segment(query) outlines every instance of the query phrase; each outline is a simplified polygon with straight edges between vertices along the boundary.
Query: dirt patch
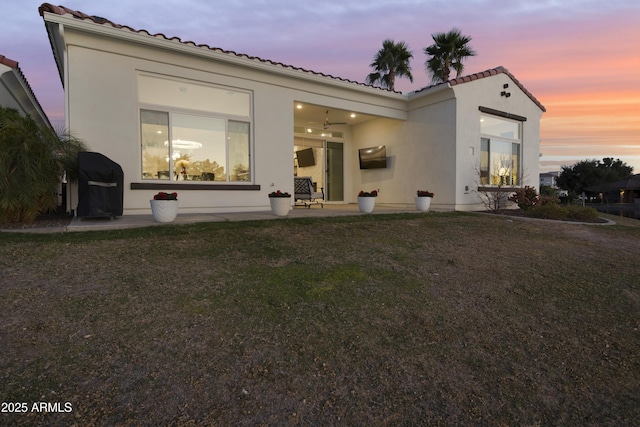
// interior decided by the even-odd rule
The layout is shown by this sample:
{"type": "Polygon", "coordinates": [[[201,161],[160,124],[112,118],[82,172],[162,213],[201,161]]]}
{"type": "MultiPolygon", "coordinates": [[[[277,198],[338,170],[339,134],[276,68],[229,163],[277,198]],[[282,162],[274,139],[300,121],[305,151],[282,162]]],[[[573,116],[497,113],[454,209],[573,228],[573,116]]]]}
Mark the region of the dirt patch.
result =
{"type": "Polygon", "coordinates": [[[23,229],[38,228],[65,227],[69,225],[73,218],[72,216],[65,214],[58,214],[54,213],[52,214],[44,214],[38,215],[34,221],[30,223],[0,223],[0,229],[23,229]]]}

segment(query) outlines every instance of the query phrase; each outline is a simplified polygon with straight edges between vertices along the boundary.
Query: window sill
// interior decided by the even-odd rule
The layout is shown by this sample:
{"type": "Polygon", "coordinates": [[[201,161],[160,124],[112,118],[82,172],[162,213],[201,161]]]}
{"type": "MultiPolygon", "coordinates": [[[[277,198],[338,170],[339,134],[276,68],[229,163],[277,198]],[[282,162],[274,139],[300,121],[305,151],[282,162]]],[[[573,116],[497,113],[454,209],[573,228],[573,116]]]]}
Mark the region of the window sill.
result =
{"type": "Polygon", "coordinates": [[[522,186],[514,185],[516,186],[507,185],[499,186],[495,185],[497,186],[479,186],[478,189],[479,192],[507,192],[516,191],[523,188],[522,186]]]}
{"type": "Polygon", "coordinates": [[[203,184],[185,183],[167,182],[163,183],[155,182],[133,182],[129,185],[131,190],[208,190],[231,191],[258,191],[261,189],[261,185],[251,184],[230,184],[226,183],[222,184],[203,184]]]}

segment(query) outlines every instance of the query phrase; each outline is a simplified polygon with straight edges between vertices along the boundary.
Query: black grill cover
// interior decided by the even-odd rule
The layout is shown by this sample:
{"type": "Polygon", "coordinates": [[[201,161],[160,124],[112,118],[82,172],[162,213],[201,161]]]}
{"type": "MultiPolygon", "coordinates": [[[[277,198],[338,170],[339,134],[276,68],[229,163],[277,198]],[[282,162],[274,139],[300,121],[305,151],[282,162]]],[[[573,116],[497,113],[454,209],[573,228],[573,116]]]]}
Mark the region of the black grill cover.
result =
{"type": "Polygon", "coordinates": [[[79,174],[78,183],[78,217],[110,217],[121,216],[123,212],[123,187],[124,175],[121,166],[100,153],[92,152],[79,152],[78,157],[78,169],[79,174]]]}

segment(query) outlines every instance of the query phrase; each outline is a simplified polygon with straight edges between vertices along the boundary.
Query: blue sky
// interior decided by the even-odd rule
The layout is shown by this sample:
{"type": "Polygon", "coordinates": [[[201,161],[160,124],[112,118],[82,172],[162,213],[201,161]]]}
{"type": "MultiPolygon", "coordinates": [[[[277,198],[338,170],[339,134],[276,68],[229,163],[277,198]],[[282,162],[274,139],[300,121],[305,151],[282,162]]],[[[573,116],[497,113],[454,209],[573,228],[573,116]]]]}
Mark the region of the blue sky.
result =
{"type": "MultiPolygon", "coordinates": [[[[541,171],[556,170],[563,164],[569,165],[586,158],[617,157],[631,165],[640,173],[640,80],[636,77],[640,64],[640,3],[636,0],[543,0],[539,1],[501,0],[418,1],[412,0],[380,1],[376,0],[350,1],[229,0],[224,2],[177,0],[68,0],[58,4],[131,27],[276,61],[356,81],[364,81],[375,53],[386,38],[406,42],[413,52],[412,68],[414,83],[402,78],[396,87],[405,93],[429,85],[429,77],[424,70],[424,47],[432,43],[431,34],[459,27],[464,34],[472,37],[471,45],[478,55],[466,62],[465,75],[503,65],[548,108],[541,121],[541,171]]],[[[0,54],[17,61],[50,119],[56,125],[64,125],[63,93],[42,18],[38,14],[39,0],[1,0],[5,14],[0,31],[0,54]]]]}

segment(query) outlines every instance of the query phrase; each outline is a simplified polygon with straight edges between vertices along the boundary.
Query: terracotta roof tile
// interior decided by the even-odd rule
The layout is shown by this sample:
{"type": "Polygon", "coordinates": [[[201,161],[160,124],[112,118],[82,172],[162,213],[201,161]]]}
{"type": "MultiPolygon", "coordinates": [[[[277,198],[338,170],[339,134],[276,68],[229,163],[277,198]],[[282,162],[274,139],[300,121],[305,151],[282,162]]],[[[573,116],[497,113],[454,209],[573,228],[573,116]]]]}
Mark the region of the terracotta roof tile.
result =
{"type": "Polygon", "coordinates": [[[457,77],[446,82],[428,86],[415,92],[417,93],[439,85],[448,84],[452,86],[465,83],[487,77],[493,76],[499,74],[506,74],[543,112],[546,112],[546,108],[503,66],[500,66],[495,68],[465,76],[457,77]]]}
{"type": "Polygon", "coordinates": [[[13,69],[18,69],[18,62],[17,62],[6,57],[2,55],[0,55],[0,63],[5,65],[13,69]]]}
{"type": "Polygon", "coordinates": [[[387,92],[402,93],[397,91],[391,91],[387,89],[335,76],[285,64],[282,63],[232,51],[210,46],[206,44],[197,44],[191,41],[183,41],[178,37],[169,37],[161,33],[153,34],[146,30],[137,30],[127,26],[117,24],[105,18],[88,15],[82,12],[70,9],[64,6],[55,6],[48,3],[43,3],[39,8],[39,13],[42,17],[46,13],[56,14],[61,16],[70,15],[77,19],[84,20],[89,20],[97,24],[104,25],[109,25],[118,29],[126,29],[136,33],[143,34],[153,37],[161,38],[170,41],[175,41],[187,45],[192,45],[197,47],[238,57],[269,64],[318,76],[325,77],[349,83],[381,90],[387,92]]]}
{"type": "MultiPolygon", "coordinates": [[[[64,6],[55,6],[48,3],[43,3],[39,8],[39,12],[42,17],[46,12],[63,16],[69,14],[77,19],[88,20],[101,25],[109,25],[115,28],[128,30],[133,32],[180,43],[197,47],[238,57],[269,64],[318,76],[325,77],[357,85],[375,88],[387,92],[402,93],[398,91],[393,91],[375,86],[362,83],[311,70],[257,57],[222,49],[217,47],[212,47],[206,44],[197,44],[191,41],[183,41],[178,37],[169,37],[161,33],[153,34],[144,29],[138,30],[132,28],[128,26],[117,24],[105,18],[95,16],[91,16],[79,11],[72,10],[64,6]]],[[[496,68],[465,76],[452,79],[447,82],[429,86],[415,91],[417,93],[442,84],[449,84],[452,86],[503,73],[508,75],[514,82],[542,111],[546,111],[545,107],[504,67],[500,66],[496,68]]]]}

